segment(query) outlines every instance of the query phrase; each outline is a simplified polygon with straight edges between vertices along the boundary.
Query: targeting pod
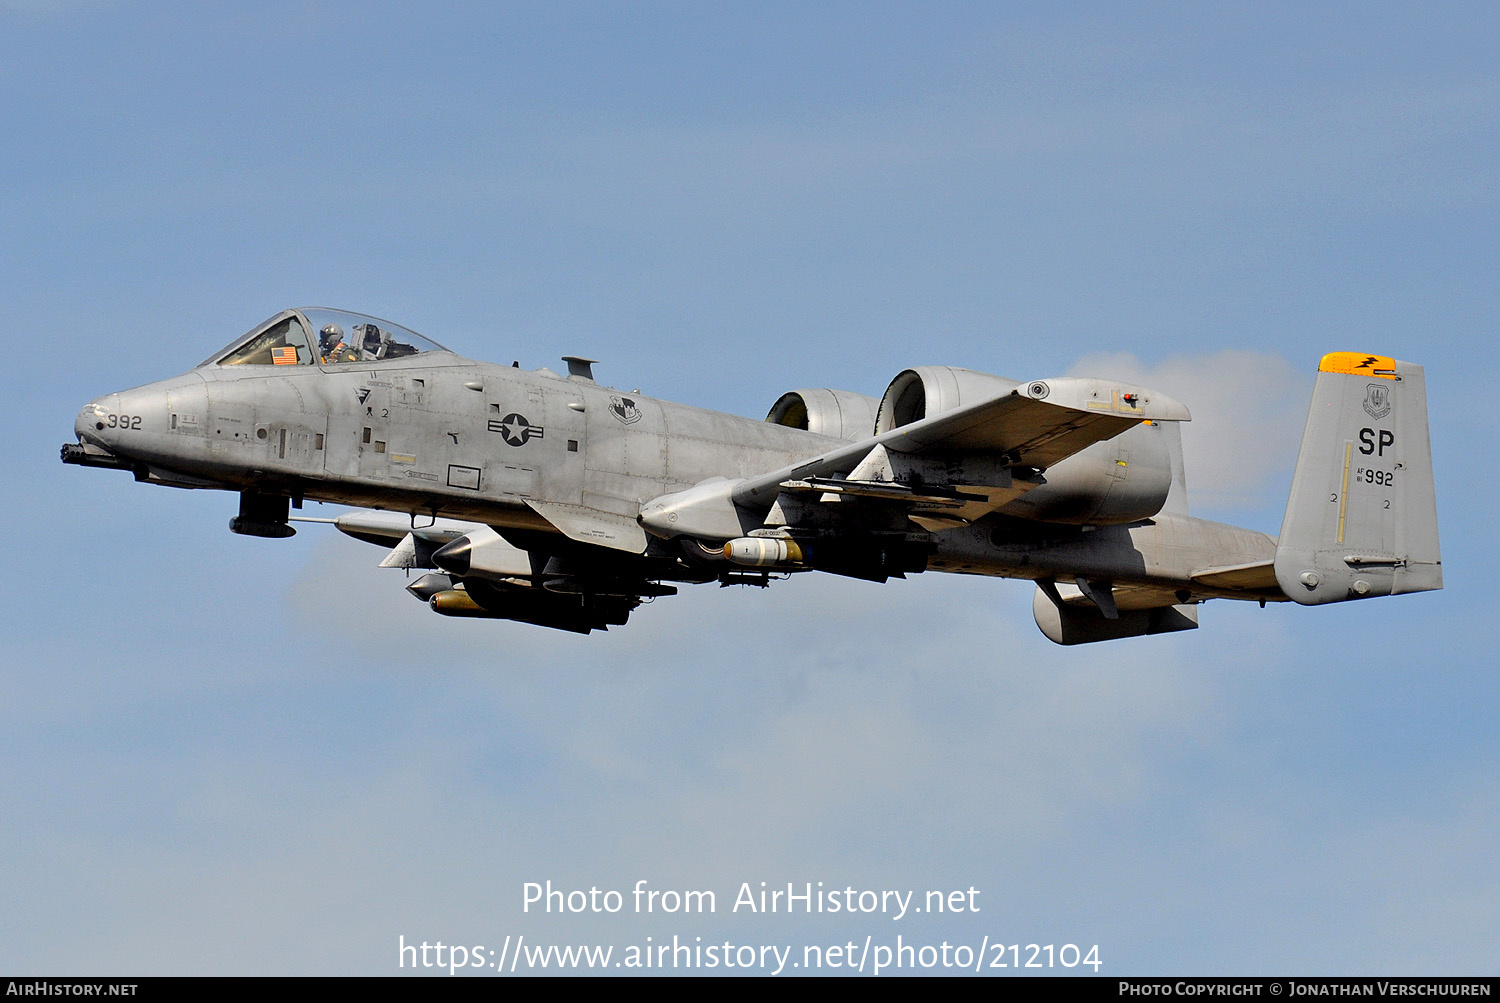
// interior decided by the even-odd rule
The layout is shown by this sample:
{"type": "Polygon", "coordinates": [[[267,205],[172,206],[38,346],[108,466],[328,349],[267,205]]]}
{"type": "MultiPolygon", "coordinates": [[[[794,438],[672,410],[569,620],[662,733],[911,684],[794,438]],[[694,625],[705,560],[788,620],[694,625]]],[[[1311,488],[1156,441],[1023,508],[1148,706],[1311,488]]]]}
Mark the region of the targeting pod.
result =
{"type": "Polygon", "coordinates": [[[723,548],[724,555],[731,563],[752,567],[801,566],[804,559],[803,551],[797,542],[789,539],[754,537],[746,537],[729,541],[723,548]]]}

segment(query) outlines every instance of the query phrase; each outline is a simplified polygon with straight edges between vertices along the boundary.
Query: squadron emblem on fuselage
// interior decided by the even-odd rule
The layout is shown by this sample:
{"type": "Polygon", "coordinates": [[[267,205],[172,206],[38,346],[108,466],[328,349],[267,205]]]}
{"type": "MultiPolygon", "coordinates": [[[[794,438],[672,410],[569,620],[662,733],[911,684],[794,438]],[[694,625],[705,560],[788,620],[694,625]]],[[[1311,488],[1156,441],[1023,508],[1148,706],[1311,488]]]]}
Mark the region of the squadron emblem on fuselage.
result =
{"type": "Polygon", "coordinates": [[[616,396],[611,396],[610,412],[618,419],[625,424],[631,424],[639,420],[642,415],[634,400],[628,397],[616,396]]]}

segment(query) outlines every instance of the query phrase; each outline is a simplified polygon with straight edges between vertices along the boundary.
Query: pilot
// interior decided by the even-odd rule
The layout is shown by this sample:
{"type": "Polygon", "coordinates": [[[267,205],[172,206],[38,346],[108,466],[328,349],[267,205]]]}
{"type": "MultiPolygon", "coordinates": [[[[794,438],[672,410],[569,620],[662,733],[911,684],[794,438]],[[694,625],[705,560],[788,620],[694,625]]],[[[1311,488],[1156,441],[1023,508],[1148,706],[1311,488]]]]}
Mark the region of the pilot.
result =
{"type": "Polygon", "coordinates": [[[351,362],[358,361],[358,356],[354,349],[346,344],[343,339],[344,333],[342,327],[336,323],[328,323],[320,331],[320,346],[323,364],[351,362]]]}

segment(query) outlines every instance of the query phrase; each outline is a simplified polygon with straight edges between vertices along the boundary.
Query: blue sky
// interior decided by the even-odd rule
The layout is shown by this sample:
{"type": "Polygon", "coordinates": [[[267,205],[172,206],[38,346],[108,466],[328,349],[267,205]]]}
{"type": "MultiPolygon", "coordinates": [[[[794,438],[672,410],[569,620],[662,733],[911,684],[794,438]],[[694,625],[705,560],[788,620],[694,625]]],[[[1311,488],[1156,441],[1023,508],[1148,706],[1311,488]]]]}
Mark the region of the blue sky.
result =
{"type": "Polygon", "coordinates": [[[0,970],[69,973],[395,973],[397,938],[497,945],[506,935],[623,945],[673,935],[800,944],[879,939],[1099,944],[1105,973],[1494,973],[1500,785],[1496,671],[1493,377],[1500,121],[1496,15],[1483,5],[976,5],[463,4],[123,4],[0,1],[0,299],[8,313],[4,516],[13,533],[0,662],[0,970]],[[101,393],[178,373],[279,307],[316,302],[387,316],[472,357],[533,367],[588,354],[603,382],[754,416],[791,387],[836,386],[876,394],[905,366],[949,363],[1020,378],[1122,371],[1189,404],[1189,481],[1197,513],[1276,532],[1318,355],[1342,348],[1393,355],[1427,366],[1446,591],[1317,610],[1207,604],[1198,632],[1080,649],[1054,648],[1035,631],[1026,584],[930,575],[882,586],[802,577],[766,592],[704,588],[641,609],[626,628],[584,639],[513,623],[448,622],[405,595],[375,549],[308,526],[289,542],[231,536],[232,495],[160,489],[56,462],[79,405],[101,393]],[[979,914],[904,918],[748,917],[724,911],[740,882],[981,891],[979,914]],[[569,886],[710,888],[722,903],[711,918],[522,914],[523,881],[569,886]]]}

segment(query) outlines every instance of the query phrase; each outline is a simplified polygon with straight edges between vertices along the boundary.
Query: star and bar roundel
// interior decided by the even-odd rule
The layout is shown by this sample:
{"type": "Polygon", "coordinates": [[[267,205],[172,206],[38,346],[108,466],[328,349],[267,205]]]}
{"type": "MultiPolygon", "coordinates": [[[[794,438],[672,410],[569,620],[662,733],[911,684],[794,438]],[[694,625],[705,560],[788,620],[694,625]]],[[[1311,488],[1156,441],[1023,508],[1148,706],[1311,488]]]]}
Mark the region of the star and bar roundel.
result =
{"type": "Polygon", "coordinates": [[[487,427],[489,431],[499,433],[507,444],[514,446],[522,446],[533,438],[541,438],[545,435],[543,427],[532,425],[527,418],[520,414],[512,412],[499,420],[490,420],[487,427]]]}

